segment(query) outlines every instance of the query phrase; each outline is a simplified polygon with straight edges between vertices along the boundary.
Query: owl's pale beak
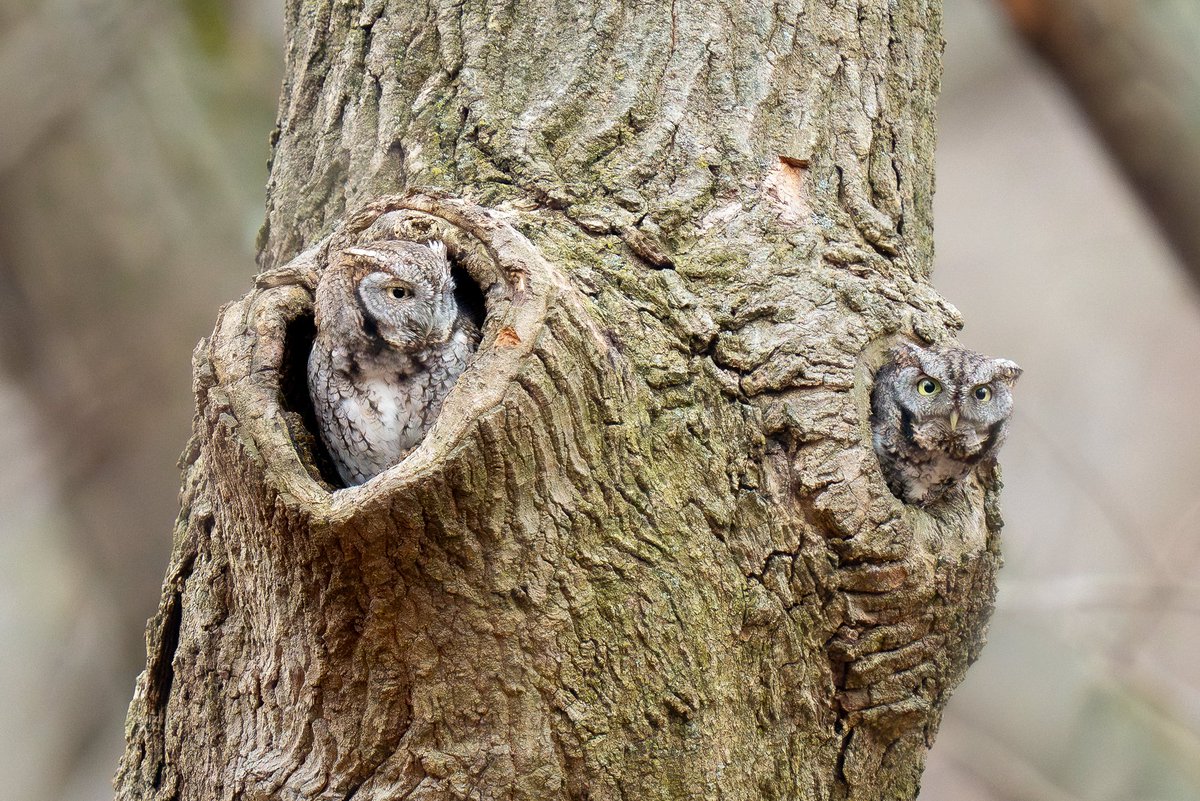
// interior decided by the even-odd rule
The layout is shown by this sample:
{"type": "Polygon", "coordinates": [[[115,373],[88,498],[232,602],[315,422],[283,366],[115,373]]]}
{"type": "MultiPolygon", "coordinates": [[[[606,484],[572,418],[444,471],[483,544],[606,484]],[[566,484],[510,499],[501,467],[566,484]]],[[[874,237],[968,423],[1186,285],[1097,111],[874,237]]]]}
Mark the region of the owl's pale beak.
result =
{"type": "Polygon", "coordinates": [[[952,410],[950,414],[950,427],[952,431],[956,431],[960,416],[958,410],[952,410]]]}

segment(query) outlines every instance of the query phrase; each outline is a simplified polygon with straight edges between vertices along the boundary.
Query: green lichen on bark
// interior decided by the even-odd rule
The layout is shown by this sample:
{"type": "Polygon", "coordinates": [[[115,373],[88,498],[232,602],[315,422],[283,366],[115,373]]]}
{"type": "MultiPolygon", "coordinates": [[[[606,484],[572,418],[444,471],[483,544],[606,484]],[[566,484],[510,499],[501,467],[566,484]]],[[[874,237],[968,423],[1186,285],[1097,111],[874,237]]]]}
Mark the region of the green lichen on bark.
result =
{"type": "Polygon", "coordinates": [[[984,480],[928,512],[904,507],[886,489],[870,446],[866,417],[871,373],[895,338],[947,339],[959,318],[929,285],[934,106],[941,48],[939,3],[860,2],[579,4],[540,2],[407,5],[378,3],[289,2],[289,71],[281,104],[258,289],[228,308],[197,358],[197,416],[171,575],[149,637],[150,665],[130,712],[129,747],[118,778],[119,798],[912,799],[946,697],[978,650],[994,590],[996,520],[984,480]],[[401,466],[363,487],[331,493],[304,463],[284,397],[286,327],[311,307],[306,287],[323,265],[317,240],[365,200],[409,188],[369,208],[430,215],[491,253],[475,277],[490,294],[484,342],[424,445],[401,466]],[[154,665],[172,665],[172,692],[153,695],[154,665]],[[178,648],[161,633],[178,617],[178,648]]]}

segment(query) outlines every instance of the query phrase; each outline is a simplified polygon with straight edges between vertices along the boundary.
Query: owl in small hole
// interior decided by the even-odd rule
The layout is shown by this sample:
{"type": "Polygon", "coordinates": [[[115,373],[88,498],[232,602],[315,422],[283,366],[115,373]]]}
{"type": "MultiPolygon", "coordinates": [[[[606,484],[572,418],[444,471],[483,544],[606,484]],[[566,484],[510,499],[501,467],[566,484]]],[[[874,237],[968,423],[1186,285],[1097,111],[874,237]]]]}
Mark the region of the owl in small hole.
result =
{"type": "Polygon", "coordinates": [[[453,275],[443,242],[382,241],[334,252],[318,284],[315,301],[316,336],[308,361],[308,386],[321,437],[346,485],[360,484],[398,462],[420,443],[440,410],[443,400],[467,365],[480,340],[478,328],[457,306],[453,275]]]}
{"type": "Polygon", "coordinates": [[[937,500],[962,483],[974,467],[993,460],[1004,441],[1013,406],[1012,389],[1023,370],[1008,359],[994,359],[966,349],[954,347],[924,348],[904,343],[891,351],[889,358],[876,375],[871,400],[871,423],[874,449],[891,492],[907,503],[923,506],[937,500]]]}

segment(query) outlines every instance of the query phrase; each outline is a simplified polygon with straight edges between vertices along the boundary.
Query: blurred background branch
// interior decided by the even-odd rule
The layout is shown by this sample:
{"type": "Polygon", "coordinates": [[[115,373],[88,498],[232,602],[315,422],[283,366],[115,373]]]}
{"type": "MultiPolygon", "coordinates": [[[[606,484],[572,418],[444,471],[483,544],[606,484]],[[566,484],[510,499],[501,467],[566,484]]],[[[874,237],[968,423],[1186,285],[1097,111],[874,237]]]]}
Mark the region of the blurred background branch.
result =
{"type": "Polygon", "coordinates": [[[1200,45],[1200,4],[1193,0],[1000,0],[1017,27],[1062,77],[1163,228],[1195,280],[1200,283],[1200,45]]]}
{"type": "Polygon", "coordinates": [[[0,332],[4,365],[32,398],[72,521],[75,543],[110,588],[120,614],[141,625],[150,610],[167,549],[156,546],[174,515],[176,474],[174,459],[187,437],[187,419],[178,415],[190,402],[189,355],[197,339],[209,330],[214,308],[241,289],[253,271],[252,236],[260,221],[271,106],[278,90],[277,42],[253,25],[217,59],[202,50],[194,20],[173,4],[56,0],[18,17],[1,41],[0,66],[13,71],[4,75],[0,119],[0,332]]]}
{"type": "Polygon", "coordinates": [[[261,222],[269,135],[282,72],[282,2],[219,0],[0,0],[0,392],[0,566],[0,628],[4,657],[0,673],[0,781],[6,798],[29,801],[112,798],[109,782],[120,750],[123,711],[143,655],[142,628],[155,605],[177,506],[177,456],[187,440],[190,420],[190,353],[222,302],[243,292],[254,272],[253,237],[261,222]]]}

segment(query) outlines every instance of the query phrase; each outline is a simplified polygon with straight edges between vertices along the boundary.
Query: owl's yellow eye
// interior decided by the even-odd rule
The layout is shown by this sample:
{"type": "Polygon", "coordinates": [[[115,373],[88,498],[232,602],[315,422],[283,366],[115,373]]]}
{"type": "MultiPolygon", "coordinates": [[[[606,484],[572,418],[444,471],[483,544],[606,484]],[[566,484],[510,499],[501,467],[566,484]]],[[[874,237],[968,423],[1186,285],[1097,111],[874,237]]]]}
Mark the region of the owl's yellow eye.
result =
{"type": "Polygon", "coordinates": [[[408,290],[406,288],[397,286],[390,289],[390,293],[393,298],[400,299],[406,298],[409,294],[408,290]]]}
{"type": "Polygon", "coordinates": [[[941,392],[942,387],[938,381],[928,377],[924,377],[918,381],[917,386],[918,393],[925,396],[934,396],[941,392]]]}
{"type": "Polygon", "coordinates": [[[991,399],[992,395],[992,390],[986,385],[976,386],[973,392],[975,398],[981,402],[985,402],[991,399]]]}

